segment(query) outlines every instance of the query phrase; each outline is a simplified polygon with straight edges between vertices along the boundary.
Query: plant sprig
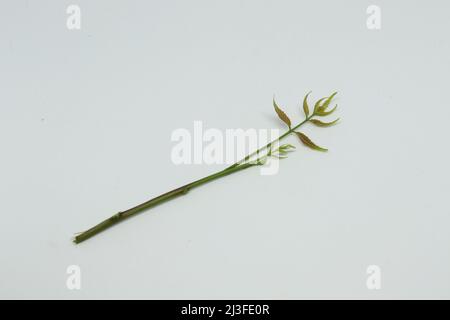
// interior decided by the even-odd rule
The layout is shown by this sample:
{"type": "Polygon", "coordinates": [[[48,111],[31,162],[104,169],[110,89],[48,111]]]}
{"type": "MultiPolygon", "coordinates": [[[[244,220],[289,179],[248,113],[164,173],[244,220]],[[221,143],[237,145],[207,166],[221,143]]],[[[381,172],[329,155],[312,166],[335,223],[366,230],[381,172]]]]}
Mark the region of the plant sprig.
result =
{"type": "Polygon", "coordinates": [[[89,229],[76,235],[73,240],[76,245],[90,238],[112,226],[138,213],[167,201],[171,200],[181,195],[185,195],[192,189],[228,175],[256,166],[264,165],[269,157],[283,159],[287,157],[288,153],[293,151],[297,148],[290,144],[284,144],[275,148],[279,141],[292,134],[298,137],[302,144],[312,149],[319,151],[327,151],[328,149],[318,146],[303,132],[297,131],[300,127],[309,122],[319,127],[328,127],[334,125],[339,119],[329,122],[322,121],[313,117],[324,117],[333,113],[338,108],[336,104],[331,110],[329,107],[337,92],[335,92],[328,97],[324,97],[316,101],[311,114],[308,99],[311,91],[304,96],[302,107],[305,119],[293,127],[291,120],[273,98],[273,106],[277,115],[287,126],[288,130],[276,139],[243,158],[225,169],[165,193],[161,195],[129,209],[118,213],[103,221],[89,229]],[[255,160],[250,159],[256,156],[255,160]]]}

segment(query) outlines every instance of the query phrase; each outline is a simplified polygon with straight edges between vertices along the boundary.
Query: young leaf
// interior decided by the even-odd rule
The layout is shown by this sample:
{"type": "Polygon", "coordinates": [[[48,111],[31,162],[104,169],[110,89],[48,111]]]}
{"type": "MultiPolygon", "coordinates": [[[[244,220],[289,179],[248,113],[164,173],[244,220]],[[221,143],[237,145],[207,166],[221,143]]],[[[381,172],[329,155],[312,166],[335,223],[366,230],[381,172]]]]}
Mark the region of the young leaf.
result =
{"type": "Polygon", "coordinates": [[[267,162],[267,157],[264,157],[262,158],[257,161],[257,165],[265,165],[267,162]]]}
{"type": "Polygon", "coordinates": [[[310,122],[311,122],[315,125],[319,127],[326,127],[331,126],[336,123],[339,119],[338,117],[337,119],[331,122],[324,122],[320,120],[316,119],[311,119],[310,122]]]}
{"type": "Polygon", "coordinates": [[[326,110],[326,109],[329,105],[334,96],[338,93],[336,92],[333,93],[333,94],[328,97],[325,101],[318,109],[319,112],[322,112],[326,110]]]}
{"type": "Polygon", "coordinates": [[[276,112],[280,119],[290,128],[291,128],[291,121],[287,115],[286,116],[285,112],[280,109],[274,99],[273,100],[273,105],[276,112]]]}
{"type": "Polygon", "coordinates": [[[321,106],[322,100],[323,102],[326,98],[327,100],[327,97],[326,97],[319,99],[315,104],[314,109],[314,113],[317,113],[320,109],[322,105],[321,106]]]}
{"type": "Polygon", "coordinates": [[[296,147],[291,144],[284,144],[279,148],[282,149],[287,150],[296,149],[294,148],[296,147]]]}
{"type": "Polygon", "coordinates": [[[329,115],[335,111],[337,107],[337,104],[334,108],[328,111],[326,111],[320,110],[316,111],[316,114],[319,116],[325,116],[329,115]]]}
{"type": "Polygon", "coordinates": [[[307,101],[307,99],[309,95],[311,92],[312,91],[308,92],[304,98],[303,103],[303,110],[304,112],[306,117],[310,116],[309,115],[309,107],[307,101]]]}
{"type": "Polygon", "coordinates": [[[295,132],[303,144],[315,150],[326,152],[324,151],[328,151],[327,149],[317,146],[314,142],[310,141],[312,140],[304,134],[300,132],[295,132]]]}

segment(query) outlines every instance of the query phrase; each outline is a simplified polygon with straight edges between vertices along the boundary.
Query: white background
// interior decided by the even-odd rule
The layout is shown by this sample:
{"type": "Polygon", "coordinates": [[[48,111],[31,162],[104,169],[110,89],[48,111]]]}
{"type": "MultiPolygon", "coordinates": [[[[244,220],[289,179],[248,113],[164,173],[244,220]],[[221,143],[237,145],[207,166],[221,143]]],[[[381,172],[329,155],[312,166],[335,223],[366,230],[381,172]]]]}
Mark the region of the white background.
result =
{"type": "Polygon", "coordinates": [[[449,121],[448,76],[450,71],[449,8],[447,1],[247,1],[9,1],[0,3],[0,298],[262,298],[285,299],[310,298],[450,298],[449,167],[449,121]],[[308,126],[304,132],[331,151],[322,154],[304,148],[292,137],[287,140],[299,148],[281,163],[279,175],[263,176],[254,168],[194,190],[189,195],[143,213],[76,247],[70,237],[111,215],[175,187],[218,170],[225,166],[191,165],[175,166],[170,159],[172,131],[178,128],[193,129],[193,120],[200,120],[209,128],[284,128],[270,106],[273,93],[292,119],[300,120],[299,102],[310,89],[314,99],[338,90],[340,125],[325,129],[308,126]],[[76,3],[81,9],[81,30],[67,30],[67,5],[76,3]],[[372,3],[381,7],[381,30],[366,29],[367,9],[372,3]],[[82,273],[81,290],[67,290],[67,266],[79,265],[82,273]],[[377,264],[381,269],[381,290],[368,290],[366,267],[377,264]]]}

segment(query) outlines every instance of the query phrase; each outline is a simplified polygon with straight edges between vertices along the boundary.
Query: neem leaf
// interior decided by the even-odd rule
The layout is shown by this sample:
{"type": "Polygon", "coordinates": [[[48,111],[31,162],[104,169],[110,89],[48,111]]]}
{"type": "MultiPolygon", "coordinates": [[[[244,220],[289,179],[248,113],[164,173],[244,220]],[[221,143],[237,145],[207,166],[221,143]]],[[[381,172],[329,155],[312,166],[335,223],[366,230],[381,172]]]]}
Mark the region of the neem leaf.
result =
{"type": "Polygon", "coordinates": [[[312,149],[319,151],[324,151],[322,152],[328,151],[327,149],[317,146],[314,142],[310,141],[312,140],[304,134],[300,132],[295,132],[297,136],[298,136],[302,143],[312,149]]]}
{"type": "Polygon", "coordinates": [[[322,112],[326,110],[326,109],[329,105],[334,96],[338,93],[336,92],[333,93],[333,94],[328,97],[325,101],[318,109],[321,113],[322,112]]]}
{"type": "Polygon", "coordinates": [[[320,120],[316,119],[311,119],[310,122],[311,122],[317,126],[322,127],[326,127],[331,126],[336,123],[339,119],[338,117],[337,119],[331,122],[324,122],[320,120]]]}
{"type": "Polygon", "coordinates": [[[273,105],[276,112],[279,117],[284,123],[288,125],[289,128],[291,128],[291,121],[287,115],[286,116],[285,112],[280,109],[274,99],[273,100],[273,105]]]}
{"type": "Polygon", "coordinates": [[[318,100],[317,101],[314,106],[314,113],[317,113],[320,109],[322,107],[321,102],[328,98],[326,97],[324,97],[318,100]]]}
{"type": "Polygon", "coordinates": [[[312,91],[308,92],[304,98],[303,103],[303,110],[304,112],[306,117],[310,116],[309,115],[309,107],[307,101],[307,99],[309,95],[311,92],[312,91]]]}
{"type": "Polygon", "coordinates": [[[320,110],[320,107],[319,110],[316,111],[316,114],[320,116],[325,116],[329,115],[335,111],[337,107],[337,104],[334,108],[328,111],[320,110]]]}
{"type": "Polygon", "coordinates": [[[295,149],[295,146],[291,144],[283,144],[280,148],[286,149],[287,150],[291,149],[295,149]]]}
{"type": "Polygon", "coordinates": [[[294,150],[295,150],[295,147],[293,145],[289,144],[285,144],[283,145],[278,148],[278,152],[282,154],[285,154],[294,150]]]}

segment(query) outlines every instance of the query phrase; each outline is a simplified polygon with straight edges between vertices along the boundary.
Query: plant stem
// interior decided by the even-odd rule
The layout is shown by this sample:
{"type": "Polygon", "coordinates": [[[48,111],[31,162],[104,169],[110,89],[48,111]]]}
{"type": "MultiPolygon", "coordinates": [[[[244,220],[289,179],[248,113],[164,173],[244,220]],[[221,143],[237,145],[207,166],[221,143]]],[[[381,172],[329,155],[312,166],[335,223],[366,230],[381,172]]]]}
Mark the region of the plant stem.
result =
{"type": "Polygon", "coordinates": [[[88,230],[81,233],[74,237],[74,242],[78,244],[88,239],[106,229],[138,213],[144,210],[155,206],[178,196],[186,194],[189,190],[214,180],[219,178],[250,167],[256,165],[248,163],[247,164],[243,164],[230,170],[226,169],[210,175],[165,193],[134,207],[122,212],[120,212],[101,222],[88,230]]]}
{"type": "Polygon", "coordinates": [[[225,176],[248,168],[259,164],[260,157],[254,162],[247,162],[252,156],[257,155],[262,151],[267,149],[276,142],[284,138],[293,132],[298,128],[310,120],[314,115],[314,113],[299,124],[291,128],[279,137],[237,162],[221,171],[215,173],[165,193],[125,211],[120,212],[103,221],[91,228],[75,236],[73,240],[76,244],[80,243],[90,238],[116,224],[138,213],[184,194],[194,188],[202,185],[214,180],[225,176]]]}

